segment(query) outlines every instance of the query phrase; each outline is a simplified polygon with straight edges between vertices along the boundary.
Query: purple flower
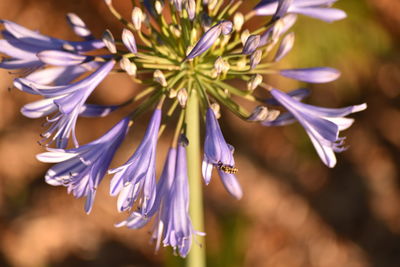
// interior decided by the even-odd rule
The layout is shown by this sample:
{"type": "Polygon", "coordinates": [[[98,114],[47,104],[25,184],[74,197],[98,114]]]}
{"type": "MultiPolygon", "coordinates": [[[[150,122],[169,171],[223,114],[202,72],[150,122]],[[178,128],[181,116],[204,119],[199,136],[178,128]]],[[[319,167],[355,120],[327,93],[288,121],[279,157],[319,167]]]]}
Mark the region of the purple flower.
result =
{"type": "Polygon", "coordinates": [[[278,102],[290,112],[280,115],[275,121],[269,122],[263,122],[262,124],[266,126],[279,125],[284,125],[289,123],[296,119],[303,126],[311,140],[319,156],[324,163],[326,165],[331,168],[336,165],[336,158],[334,152],[340,152],[344,150],[344,138],[339,137],[339,132],[348,128],[353,124],[354,120],[350,118],[345,118],[346,115],[364,110],[367,106],[366,104],[356,105],[343,108],[333,109],[335,108],[323,108],[302,103],[295,97],[293,97],[276,89],[272,89],[270,92],[277,102],[278,102]]]}
{"type": "Polygon", "coordinates": [[[208,50],[216,41],[220,36],[222,34],[227,35],[231,33],[233,26],[232,22],[224,20],[219,22],[208,30],[200,39],[196,44],[189,54],[186,58],[185,60],[192,59],[202,54],[208,50]]]}
{"type": "Polygon", "coordinates": [[[233,196],[239,200],[242,196],[242,189],[234,174],[237,172],[233,156],[234,149],[231,145],[227,144],[223,136],[218,122],[212,109],[208,107],[206,115],[206,133],[204,147],[204,157],[202,167],[203,178],[204,178],[206,184],[209,184],[211,177],[213,167],[216,167],[223,183],[228,192],[233,196]]]}
{"type": "Polygon", "coordinates": [[[157,218],[154,229],[155,232],[161,231],[160,235],[159,233],[154,235],[158,237],[157,244],[159,244],[163,229],[160,224],[165,225],[167,216],[168,206],[170,203],[170,192],[172,184],[174,180],[175,175],[176,155],[176,148],[171,148],[168,152],[167,158],[161,175],[156,188],[156,198],[153,207],[145,217],[139,212],[136,211],[131,213],[131,215],[127,219],[116,225],[116,227],[120,227],[125,226],[132,229],[137,229],[143,227],[151,218],[153,216],[158,212],[157,218]]]}
{"type": "Polygon", "coordinates": [[[189,213],[189,193],[186,151],[184,145],[180,143],[177,149],[177,154],[175,172],[175,176],[168,193],[168,197],[164,206],[164,209],[160,215],[155,235],[159,236],[163,233],[164,238],[163,241],[164,246],[170,246],[177,250],[181,257],[186,257],[190,251],[194,234],[203,235],[203,233],[197,232],[193,229],[189,213]]]}
{"type": "Polygon", "coordinates": [[[301,14],[328,22],[332,22],[338,20],[344,19],[346,17],[346,13],[339,9],[329,7],[338,0],[296,0],[290,1],[284,0],[283,2],[287,1],[291,5],[287,8],[282,8],[281,10],[277,10],[278,8],[278,0],[263,0],[255,7],[256,15],[274,15],[278,12],[281,17],[285,12],[285,9],[289,13],[301,14]]]}
{"type": "Polygon", "coordinates": [[[178,149],[171,148],[168,153],[166,162],[162,173],[157,185],[156,194],[156,198],[153,206],[149,213],[145,216],[139,212],[133,212],[127,219],[116,225],[118,227],[125,226],[132,229],[142,228],[156,213],[156,217],[153,229],[152,239],[156,241],[156,250],[158,250],[162,241],[164,246],[171,246],[178,252],[181,257],[186,257],[190,250],[192,242],[193,235],[204,235],[204,233],[195,231],[192,225],[189,213],[189,193],[186,152],[183,142],[179,142],[178,149]]]}
{"type": "Polygon", "coordinates": [[[156,149],[161,118],[161,109],[157,108],[154,112],[144,137],[141,143],[135,152],[125,164],[115,169],[110,170],[109,173],[115,174],[114,175],[111,182],[110,193],[113,197],[119,194],[117,204],[118,210],[123,211],[131,209],[135,201],[140,197],[140,205],[139,203],[140,213],[144,216],[148,216],[155,202],[156,194],[155,164],[156,154],[156,149]]]}
{"type": "Polygon", "coordinates": [[[76,147],[78,142],[75,136],[75,125],[78,117],[85,108],[84,104],[92,92],[97,86],[107,75],[113,68],[115,61],[112,60],[105,63],[89,76],[77,82],[67,85],[50,86],[38,84],[23,78],[16,79],[13,84],[19,89],[28,93],[42,95],[45,99],[30,103],[24,106],[21,111],[26,117],[35,118],[46,116],[52,113],[57,112],[54,116],[46,121],[50,128],[46,132],[42,134],[44,138],[41,143],[48,142],[48,145],[55,141],[58,148],[64,148],[67,146],[69,137],[71,133],[76,147]]]}
{"type": "Polygon", "coordinates": [[[98,139],[90,143],[74,149],[52,149],[48,148],[48,152],[42,153],[37,155],[38,160],[49,163],[58,163],[48,170],[45,176],[46,183],[55,186],[64,186],[68,187],[68,192],[73,194],[76,198],[86,197],[85,210],[88,214],[91,211],[93,204],[97,188],[102,180],[116,151],[123,140],[127,132],[130,119],[125,118],[114,126],[104,135],[98,139]]]}
{"type": "Polygon", "coordinates": [[[326,67],[317,67],[315,68],[293,69],[280,70],[280,74],[283,76],[293,79],[305,82],[314,83],[325,83],[333,81],[340,77],[341,73],[337,70],[332,68],[326,67]]]}
{"type": "Polygon", "coordinates": [[[5,54],[10,57],[0,62],[0,68],[13,69],[34,69],[43,66],[44,64],[37,55],[40,52],[47,50],[56,50],[62,52],[68,51],[76,54],[76,57],[85,58],[84,60],[79,62],[78,64],[85,61],[86,57],[78,54],[80,53],[93,50],[103,48],[105,44],[100,40],[92,40],[73,42],[50,37],[46,36],[34,31],[29,30],[13,22],[5,20],[0,20],[0,23],[4,25],[5,30],[3,30],[2,35],[4,39],[0,41],[0,52],[5,54]]]}

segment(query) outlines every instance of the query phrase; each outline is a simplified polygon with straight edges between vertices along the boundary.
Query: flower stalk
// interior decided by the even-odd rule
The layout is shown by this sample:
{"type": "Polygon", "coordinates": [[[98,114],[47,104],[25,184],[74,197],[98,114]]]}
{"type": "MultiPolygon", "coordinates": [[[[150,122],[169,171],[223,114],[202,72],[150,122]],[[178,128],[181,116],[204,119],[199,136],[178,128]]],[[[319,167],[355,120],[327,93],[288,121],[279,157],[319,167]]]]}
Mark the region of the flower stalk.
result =
{"type": "MultiPolygon", "coordinates": [[[[192,88],[187,104],[185,117],[186,135],[189,141],[187,148],[187,164],[189,180],[190,196],[190,213],[192,220],[193,227],[198,231],[204,232],[204,222],[203,203],[202,190],[201,169],[200,162],[201,164],[200,149],[200,128],[199,121],[200,123],[199,101],[197,89],[192,88]]],[[[205,267],[206,265],[204,236],[197,236],[195,241],[198,245],[193,246],[186,260],[186,267],[205,267]]]]}

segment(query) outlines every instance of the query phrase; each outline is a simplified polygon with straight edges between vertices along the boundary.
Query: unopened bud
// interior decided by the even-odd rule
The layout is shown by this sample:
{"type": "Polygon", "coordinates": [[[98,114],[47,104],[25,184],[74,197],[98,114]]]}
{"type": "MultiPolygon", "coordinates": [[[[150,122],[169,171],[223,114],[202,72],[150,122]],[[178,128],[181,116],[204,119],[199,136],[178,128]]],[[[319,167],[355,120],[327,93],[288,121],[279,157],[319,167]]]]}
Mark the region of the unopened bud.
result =
{"type": "Polygon", "coordinates": [[[161,1],[157,0],[155,3],[155,9],[158,15],[160,15],[162,13],[164,5],[163,4],[161,1]]]}
{"type": "Polygon", "coordinates": [[[176,25],[170,25],[169,27],[170,31],[174,34],[174,36],[178,38],[181,37],[181,31],[180,26],[176,25]]]}
{"type": "Polygon", "coordinates": [[[136,64],[135,64],[128,59],[129,58],[123,57],[120,61],[120,67],[127,72],[128,75],[132,76],[136,76],[137,68],[136,64]]]}
{"type": "Polygon", "coordinates": [[[233,23],[230,21],[226,20],[221,22],[220,23],[221,30],[223,35],[227,35],[231,33],[233,29],[233,23]]]}
{"type": "Polygon", "coordinates": [[[178,91],[177,96],[178,101],[181,106],[181,107],[185,107],[187,102],[188,97],[188,93],[186,89],[184,88],[183,88],[178,91]]]}
{"type": "Polygon", "coordinates": [[[234,15],[233,21],[234,27],[234,28],[238,33],[241,30],[244,23],[244,15],[242,13],[238,12],[234,15]]]}
{"type": "Polygon", "coordinates": [[[253,111],[252,113],[247,120],[250,121],[256,122],[260,121],[264,121],[267,117],[269,112],[267,107],[263,106],[257,106],[253,111]]]}
{"type": "Polygon", "coordinates": [[[244,47],[242,51],[243,54],[249,55],[253,54],[258,47],[260,42],[260,36],[258,35],[250,35],[247,39],[245,43],[244,47]]]}
{"type": "Polygon", "coordinates": [[[222,73],[226,73],[230,68],[230,67],[229,63],[222,58],[223,57],[218,57],[214,64],[214,68],[216,71],[218,75],[222,73]]]}
{"type": "Polygon", "coordinates": [[[166,87],[167,87],[167,82],[165,77],[162,71],[160,70],[156,70],[153,74],[153,76],[154,80],[160,84],[161,86],[166,87]]]}
{"type": "Polygon", "coordinates": [[[253,75],[249,81],[248,80],[247,87],[248,91],[253,91],[262,83],[263,79],[262,75],[258,74],[254,75],[253,75]]]}
{"type": "Polygon", "coordinates": [[[244,47],[244,44],[245,46],[247,40],[250,35],[250,33],[248,29],[247,29],[243,31],[241,35],[241,41],[244,47]]]}
{"type": "Polygon", "coordinates": [[[117,51],[115,44],[115,42],[114,38],[112,34],[109,30],[107,30],[103,33],[102,40],[103,42],[106,46],[109,51],[113,54],[115,54],[117,51]]]}
{"type": "Polygon", "coordinates": [[[216,118],[219,119],[221,116],[220,109],[220,105],[217,103],[212,103],[210,106],[210,107],[213,111],[216,118]]]}
{"type": "Polygon", "coordinates": [[[278,110],[269,110],[268,114],[264,121],[273,121],[277,119],[280,114],[280,111],[278,110]]]}
{"type": "Polygon", "coordinates": [[[196,4],[195,0],[186,0],[186,10],[188,14],[188,16],[190,20],[194,20],[196,13],[196,4]]]}
{"type": "Polygon", "coordinates": [[[136,54],[137,52],[137,47],[136,42],[134,36],[132,32],[126,29],[124,29],[122,35],[122,39],[123,43],[125,46],[131,53],[136,54]]]}
{"type": "Polygon", "coordinates": [[[280,114],[280,111],[276,110],[269,110],[267,107],[263,106],[257,106],[254,110],[251,115],[247,120],[250,121],[258,122],[267,121],[272,121],[276,119],[280,114]]]}
{"type": "Polygon", "coordinates": [[[134,7],[132,11],[132,16],[131,14],[132,20],[132,22],[135,30],[139,31],[141,28],[142,22],[144,19],[144,15],[142,11],[139,7],[134,7]]]}
{"type": "Polygon", "coordinates": [[[256,50],[251,56],[250,61],[250,65],[251,69],[254,69],[260,62],[262,58],[262,51],[260,50],[256,50]]]}

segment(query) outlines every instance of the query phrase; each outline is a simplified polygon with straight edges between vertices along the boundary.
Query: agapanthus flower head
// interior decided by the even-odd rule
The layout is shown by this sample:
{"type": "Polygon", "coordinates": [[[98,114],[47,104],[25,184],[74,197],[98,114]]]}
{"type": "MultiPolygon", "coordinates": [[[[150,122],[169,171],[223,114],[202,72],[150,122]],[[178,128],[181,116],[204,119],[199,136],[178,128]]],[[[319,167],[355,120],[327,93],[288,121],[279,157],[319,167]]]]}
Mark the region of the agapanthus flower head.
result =
{"type": "Polygon", "coordinates": [[[45,178],[47,183],[54,186],[67,186],[68,192],[73,194],[76,198],[86,197],[85,210],[88,214],[91,211],[93,204],[97,188],[105,175],[116,151],[124,139],[128,129],[130,118],[125,118],[114,126],[104,135],[98,139],[92,142],[74,149],[54,149],[48,148],[48,151],[37,155],[38,160],[49,163],[58,163],[47,171],[45,178]]]}
{"type": "MultiPolygon", "coordinates": [[[[0,68],[20,69],[13,85],[20,90],[43,98],[23,106],[21,113],[30,118],[47,117],[41,143],[47,146],[48,152],[37,155],[39,160],[56,163],[46,174],[46,181],[52,185],[63,185],[77,197],[86,197],[85,212],[91,211],[96,190],[103,178],[117,149],[124,138],[132,121],[138,121],[142,113],[153,112],[144,136],[134,153],[123,165],[108,171],[112,175],[110,194],[117,197],[117,211],[130,211],[129,217],[115,226],[139,229],[154,219],[152,239],[156,241],[156,250],[160,245],[171,246],[182,257],[187,257],[196,235],[202,235],[202,229],[194,229],[189,212],[191,197],[200,197],[201,193],[189,195],[189,180],[190,191],[202,189],[193,182],[197,179],[195,168],[200,169],[200,160],[195,160],[200,153],[200,129],[201,115],[205,115],[204,153],[202,171],[205,184],[210,184],[213,170],[217,170],[223,184],[229,193],[238,200],[244,195],[237,178],[238,170],[234,158],[234,148],[226,142],[218,121],[228,110],[246,122],[258,122],[266,126],[283,125],[298,121],[302,124],[324,163],[330,168],[336,164],[335,152],[342,151],[344,139],[339,136],[339,132],[349,127],[354,121],[344,116],[367,108],[365,104],[338,109],[323,108],[305,104],[300,101],[310,93],[303,88],[286,94],[268,84],[268,75],[279,75],[306,83],[324,83],[333,81],[340,76],[340,71],[327,67],[290,68],[282,69],[274,64],[282,61],[295,45],[295,32],[288,32],[297,21],[297,13],[327,21],[334,21],[345,17],[345,12],[331,7],[337,0],[262,0],[251,12],[243,13],[239,9],[245,1],[222,0],[151,0],[135,1],[129,20],[119,13],[112,0],[104,0],[106,5],[121,24],[121,32],[115,33],[106,29],[101,37],[95,36],[81,19],[71,12],[67,16],[67,22],[82,41],[66,41],[41,34],[6,20],[0,20],[3,27],[0,52],[6,56],[0,64],[0,68]],[[145,87],[142,91],[122,103],[102,105],[87,102],[97,86],[110,74],[128,76],[145,87]],[[122,106],[131,108],[130,113],[101,138],[84,145],[80,144],[74,134],[78,117],[104,117],[114,111],[123,113],[122,106]],[[159,138],[170,124],[176,125],[164,169],[158,181],[156,175],[156,151],[159,138]],[[249,22],[256,15],[271,16],[257,27],[248,28],[249,22]],[[271,92],[273,99],[264,100],[259,95],[267,89],[271,92]],[[67,149],[71,137],[76,148],[67,149]],[[241,105],[242,101],[251,101],[250,105],[241,105]],[[248,106],[255,107],[252,112],[247,111],[248,106]],[[279,105],[277,109],[268,106],[279,105]],[[48,148],[55,143],[56,148],[48,148]]],[[[110,88],[109,94],[118,94],[118,88],[110,88]]]]}

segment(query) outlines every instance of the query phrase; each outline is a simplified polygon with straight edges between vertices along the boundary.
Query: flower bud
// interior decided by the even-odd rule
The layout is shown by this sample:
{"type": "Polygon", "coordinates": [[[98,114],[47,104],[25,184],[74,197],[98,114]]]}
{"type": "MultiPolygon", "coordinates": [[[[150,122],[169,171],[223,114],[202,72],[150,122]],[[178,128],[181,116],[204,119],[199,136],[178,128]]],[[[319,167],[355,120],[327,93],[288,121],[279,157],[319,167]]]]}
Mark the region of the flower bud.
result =
{"type": "Polygon", "coordinates": [[[184,108],[186,105],[188,97],[188,93],[186,89],[184,88],[183,88],[178,91],[177,96],[178,101],[182,108],[184,108]]]}
{"type": "Polygon", "coordinates": [[[215,102],[211,104],[210,107],[212,110],[216,118],[219,119],[221,116],[220,109],[220,105],[217,103],[215,102]]]}
{"type": "Polygon", "coordinates": [[[112,34],[109,30],[107,30],[103,33],[102,40],[103,42],[106,46],[109,51],[113,54],[115,54],[117,51],[115,44],[115,42],[114,38],[112,34]]]}
{"type": "Polygon", "coordinates": [[[182,4],[183,0],[172,0],[173,5],[174,3],[175,9],[179,12],[183,11],[182,10],[182,4]]]}
{"type": "Polygon", "coordinates": [[[124,29],[122,35],[122,40],[125,46],[131,53],[135,54],[137,53],[137,49],[136,42],[134,36],[132,32],[126,29],[124,29]]]}
{"type": "Polygon", "coordinates": [[[142,22],[144,19],[144,15],[142,11],[139,7],[134,7],[132,11],[132,16],[131,14],[132,20],[132,22],[135,30],[139,31],[141,28],[142,22]]]}
{"type": "Polygon", "coordinates": [[[226,73],[230,68],[230,67],[229,63],[222,58],[223,57],[218,57],[214,64],[214,68],[216,71],[217,75],[221,74],[222,73],[226,73]]]}
{"type": "Polygon", "coordinates": [[[264,121],[268,114],[268,108],[264,106],[257,106],[253,111],[251,115],[246,119],[249,121],[257,122],[260,121],[264,121]]]}
{"type": "Polygon", "coordinates": [[[164,5],[161,1],[157,0],[155,3],[155,9],[158,15],[160,15],[162,13],[164,5]]]}
{"type": "Polygon", "coordinates": [[[190,20],[194,20],[196,13],[196,4],[195,0],[186,0],[186,10],[188,14],[188,16],[190,20]]]}
{"type": "Polygon", "coordinates": [[[136,64],[135,64],[128,59],[129,58],[123,57],[120,61],[120,66],[123,70],[127,72],[128,75],[132,76],[136,76],[137,68],[136,64]]]}
{"type": "Polygon", "coordinates": [[[258,35],[250,35],[247,39],[243,49],[242,52],[244,54],[249,55],[253,54],[258,47],[260,42],[260,36],[258,35]]]}
{"type": "Polygon", "coordinates": [[[244,44],[245,46],[247,40],[250,35],[250,33],[248,29],[247,29],[243,31],[241,35],[241,41],[244,47],[244,44]]]}
{"type": "Polygon", "coordinates": [[[231,33],[233,28],[233,23],[230,21],[224,20],[226,21],[222,21],[220,24],[222,32],[223,35],[227,35],[231,33]]]}
{"type": "Polygon", "coordinates": [[[254,69],[260,62],[262,58],[262,52],[261,50],[257,50],[251,55],[250,60],[250,65],[251,69],[254,69]]]}
{"type": "Polygon", "coordinates": [[[172,32],[175,37],[180,38],[181,36],[181,29],[179,25],[170,25],[169,28],[171,32],[172,32]]]}
{"type": "Polygon", "coordinates": [[[253,75],[249,81],[248,80],[247,86],[247,90],[252,92],[253,91],[261,84],[263,80],[263,76],[259,74],[255,74],[257,75],[253,75]]]}
{"type": "Polygon", "coordinates": [[[275,120],[279,115],[280,113],[280,111],[276,110],[269,110],[267,107],[263,106],[257,106],[247,120],[250,121],[256,122],[271,121],[275,120]]]}
{"type": "Polygon", "coordinates": [[[68,24],[72,27],[73,30],[77,35],[82,37],[86,39],[91,39],[95,38],[93,37],[91,32],[87,27],[85,23],[80,17],[73,13],[68,13],[66,17],[67,19],[68,24]]]}
{"type": "Polygon", "coordinates": [[[235,31],[239,32],[241,30],[244,23],[244,17],[242,13],[238,12],[234,15],[233,22],[233,23],[235,31]]]}
{"type": "Polygon", "coordinates": [[[162,71],[160,70],[156,70],[153,74],[153,76],[154,80],[162,86],[164,87],[168,87],[166,86],[168,85],[165,77],[162,71]]]}

